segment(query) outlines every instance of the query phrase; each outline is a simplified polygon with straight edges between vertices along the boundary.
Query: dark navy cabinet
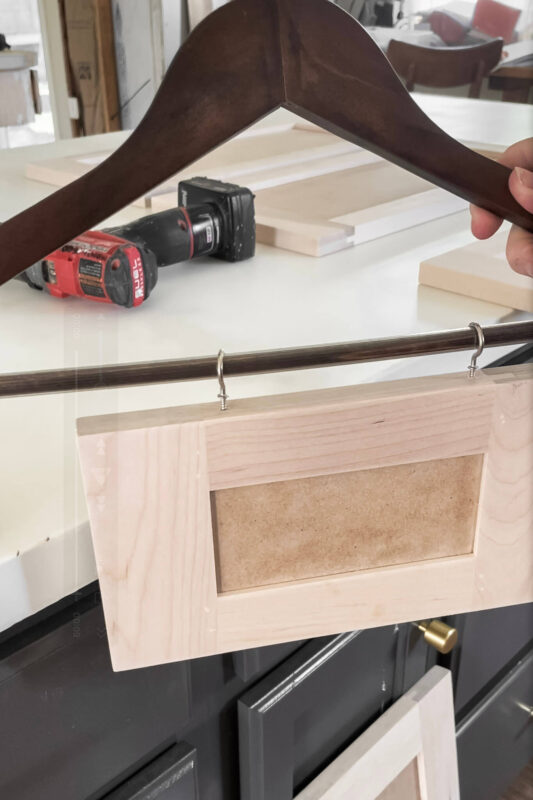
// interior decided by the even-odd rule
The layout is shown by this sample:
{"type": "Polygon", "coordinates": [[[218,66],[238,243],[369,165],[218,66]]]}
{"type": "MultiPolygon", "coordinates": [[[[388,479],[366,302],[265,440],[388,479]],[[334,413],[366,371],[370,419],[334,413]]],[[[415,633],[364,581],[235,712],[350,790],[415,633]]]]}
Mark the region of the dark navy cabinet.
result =
{"type": "Polygon", "coordinates": [[[426,645],[419,631],[409,623],[120,673],[111,670],[100,602],[96,586],[1,635],[0,653],[0,797],[4,800],[233,800],[289,800],[438,660],[452,669],[457,700],[459,765],[463,800],[495,799],[533,755],[533,738],[530,713],[533,706],[533,604],[450,618],[460,630],[460,644],[450,657],[442,657],[426,645]]]}

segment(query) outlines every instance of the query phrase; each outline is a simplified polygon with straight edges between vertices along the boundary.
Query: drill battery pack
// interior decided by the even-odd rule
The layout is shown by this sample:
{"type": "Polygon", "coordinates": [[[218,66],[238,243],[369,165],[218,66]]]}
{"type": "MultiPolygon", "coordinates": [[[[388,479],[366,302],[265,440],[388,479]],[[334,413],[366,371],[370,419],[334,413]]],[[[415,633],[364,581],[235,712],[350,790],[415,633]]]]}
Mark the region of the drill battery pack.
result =
{"type": "Polygon", "coordinates": [[[212,253],[213,257],[232,262],[244,260],[252,257],[255,252],[255,228],[254,195],[249,189],[236,185],[202,177],[196,177],[192,179],[181,181],[178,187],[178,207],[184,207],[202,205],[214,205],[218,211],[221,227],[218,250],[212,253]]]}

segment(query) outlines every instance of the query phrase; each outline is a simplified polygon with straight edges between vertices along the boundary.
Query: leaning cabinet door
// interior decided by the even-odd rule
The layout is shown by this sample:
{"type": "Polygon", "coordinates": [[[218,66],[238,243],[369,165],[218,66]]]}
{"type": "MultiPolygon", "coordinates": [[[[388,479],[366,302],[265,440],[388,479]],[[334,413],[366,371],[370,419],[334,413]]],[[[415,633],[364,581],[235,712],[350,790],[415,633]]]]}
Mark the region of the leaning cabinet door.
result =
{"type": "Polygon", "coordinates": [[[503,370],[489,370],[474,377],[453,375],[236,401],[222,414],[216,403],[83,419],[78,422],[80,453],[113,665],[119,670],[351,630],[517,603],[532,600],[533,375],[531,365],[503,370]]]}
{"type": "Polygon", "coordinates": [[[297,796],[296,800],[409,800],[459,800],[459,789],[452,690],[450,673],[440,667],[435,667],[387,711],[310,784],[297,796]]]}

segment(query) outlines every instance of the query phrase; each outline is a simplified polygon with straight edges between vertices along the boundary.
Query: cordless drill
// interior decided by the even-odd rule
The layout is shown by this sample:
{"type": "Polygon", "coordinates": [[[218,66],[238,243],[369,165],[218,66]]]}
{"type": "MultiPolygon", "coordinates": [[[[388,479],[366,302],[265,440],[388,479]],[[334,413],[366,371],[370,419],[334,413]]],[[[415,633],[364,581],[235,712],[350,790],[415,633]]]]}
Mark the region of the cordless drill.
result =
{"type": "Polygon", "coordinates": [[[233,262],[253,257],[255,249],[255,227],[253,195],[249,189],[206,178],[195,178],[180,182],[178,189],[178,207],[148,216],[126,225],[83,234],[31,266],[18,276],[33,288],[47,290],[56,297],[78,296],[99,302],[116,304],[127,307],[138,306],[147,299],[157,282],[158,268],[206,255],[233,262]]]}

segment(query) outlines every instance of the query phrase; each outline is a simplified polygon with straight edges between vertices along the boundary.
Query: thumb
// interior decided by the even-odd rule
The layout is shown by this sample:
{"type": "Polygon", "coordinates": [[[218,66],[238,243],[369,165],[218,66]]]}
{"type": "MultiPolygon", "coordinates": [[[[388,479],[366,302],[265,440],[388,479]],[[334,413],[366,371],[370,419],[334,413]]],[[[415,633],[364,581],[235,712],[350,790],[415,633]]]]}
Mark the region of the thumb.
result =
{"type": "Polygon", "coordinates": [[[509,188],[514,197],[529,213],[533,213],[533,172],[520,167],[515,167],[513,170],[509,179],[509,188]]]}

